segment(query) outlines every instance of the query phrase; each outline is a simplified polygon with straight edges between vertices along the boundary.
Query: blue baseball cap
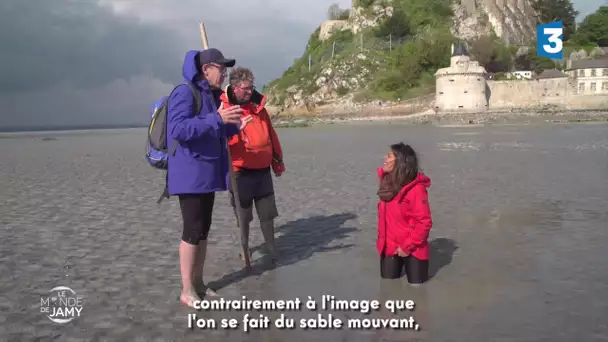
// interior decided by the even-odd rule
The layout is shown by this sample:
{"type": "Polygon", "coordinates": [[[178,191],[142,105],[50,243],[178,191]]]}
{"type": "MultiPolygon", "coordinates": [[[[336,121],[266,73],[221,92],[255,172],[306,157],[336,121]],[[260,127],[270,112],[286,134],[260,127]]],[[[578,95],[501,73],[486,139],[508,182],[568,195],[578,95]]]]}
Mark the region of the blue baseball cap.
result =
{"type": "Polygon", "coordinates": [[[210,49],[203,50],[199,53],[196,59],[198,65],[196,66],[200,69],[201,65],[213,63],[221,65],[225,67],[233,67],[235,64],[235,59],[229,59],[225,58],[223,54],[217,49],[213,48],[208,48],[210,49]]]}

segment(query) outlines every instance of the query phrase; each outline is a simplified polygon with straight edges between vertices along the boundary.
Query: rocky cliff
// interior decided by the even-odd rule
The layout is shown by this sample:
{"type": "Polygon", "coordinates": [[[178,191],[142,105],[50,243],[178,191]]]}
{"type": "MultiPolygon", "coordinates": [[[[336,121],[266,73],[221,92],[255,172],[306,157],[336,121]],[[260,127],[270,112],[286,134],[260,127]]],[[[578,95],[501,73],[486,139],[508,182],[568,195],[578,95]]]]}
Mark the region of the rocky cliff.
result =
{"type": "Polygon", "coordinates": [[[487,35],[493,32],[507,44],[514,45],[524,45],[528,44],[535,39],[536,33],[536,14],[533,8],[530,0],[459,0],[454,2],[452,7],[454,12],[453,21],[452,32],[456,37],[467,40],[475,38],[481,35],[487,35]]]}
{"type": "Polygon", "coordinates": [[[355,34],[366,28],[378,26],[383,20],[392,16],[393,14],[393,8],[390,4],[390,2],[381,2],[371,6],[370,8],[357,7],[353,7],[347,20],[328,20],[322,23],[320,27],[319,40],[324,41],[330,38],[335,32],[348,30],[355,34]]]}
{"type": "MultiPolygon", "coordinates": [[[[435,40],[436,35],[430,35],[429,30],[442,30],[456,38],[466,40],[493,33],[509,45],[526,45],[535,39],[536,18],[530,0],[437,0],[433,4],[415,0],[377,0],[367,7],[353,6],[347,20],[327,20],[312,34],[305,53],[281,78],[270,83],[266,90],[270,95],[270,104],[288,111],[301,108],[310,111],[324,111],[328,108],[341,108],[348,110],[357,107],[362,102],[374,100],[373,96],[360,96],[377,78],[392,72],[387,61],[405,57],[395,57],[394,51],[404,42],[391,37],[379,37],[369,33],[393,17],[398,6],[413,18],[421,18],[419,26],[414,29],[415,36],[408,36],[407,39],[435,40]],[[449,17],[429,17],[435,9],[429,6],[442,6],[449,10],[449,17]],[[451,16],[452,24],[443,24],[449,21],[451,16]],[[428,24],[436,21],[440,24],[428,24]]],[[[426,88],[432,87],[434,80],[426,78],[426,88]]],[[[425,95],[433,90],[427,89],[416,95],[425,95]]],[[[449,51],[449,42],[445,47],[449,51]]],[[[408,81],[404,75],[403,82],[408,81]]],[[[426,76],[434,74],[430,71],[426,76]]],[[[418,77],[424,77],[419,72],[418,77]]]]}

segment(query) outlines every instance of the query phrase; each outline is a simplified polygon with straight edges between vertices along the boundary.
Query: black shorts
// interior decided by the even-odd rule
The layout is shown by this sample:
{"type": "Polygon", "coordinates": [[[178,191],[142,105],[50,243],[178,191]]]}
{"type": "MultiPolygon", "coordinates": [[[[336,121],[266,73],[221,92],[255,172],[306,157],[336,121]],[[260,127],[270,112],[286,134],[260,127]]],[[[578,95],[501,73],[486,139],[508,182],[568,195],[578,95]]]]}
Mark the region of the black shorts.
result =
{"type": "MultiPolygon", "coordinates": [[[[239,198],[241,205],[243,221],[250,222],[253,220],[253,204],[255,204],[257,214],[260,221],[268,221],[278,217],[278,211],[276,205],[274,193],[273,181],[270,168],[256,170],[246,169],[235,173],[236,180],[239,198]]],[[[230,195],[231,205],[235,208],[235,201],[232,189],[230,189],[230,195]]]]}
{"type": "Polygon", "coordinates": [[[203,194],[192,194],[178,195],[183,221],[183,226],[182,241],[186,242],[193,245],[197,245],[201,241],[207,240],[212,221],[212,215],[215,197],[215,192],[203,194]]]}
{"type": "Polygon", "coordinates": [[[429,260],[420,260],[410,255],[406,257],[401,257],[397,255],[389,257],[383,255],[381,258],[380,265],[381,277],[387,279],[397,279],[403,276],[403,269],[410,284],[421,284],[427,281],[429,277],[429,260]]]}

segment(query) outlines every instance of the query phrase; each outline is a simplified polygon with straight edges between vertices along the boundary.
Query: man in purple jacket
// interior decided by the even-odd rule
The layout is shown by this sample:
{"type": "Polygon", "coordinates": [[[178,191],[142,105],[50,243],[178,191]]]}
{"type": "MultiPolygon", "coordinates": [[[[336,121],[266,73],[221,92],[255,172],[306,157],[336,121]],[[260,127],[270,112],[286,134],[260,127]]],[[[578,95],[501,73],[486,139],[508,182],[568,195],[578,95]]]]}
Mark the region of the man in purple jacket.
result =
{"type": "Polygon", "coordinates": [[[197,292],[207,295],[215,295],[214,291],[206,287],[203,281],[203,268],[206,254],[207,238],[211,224],[215,195],[215,191],[227,191],[228,173],[228,155],[226,139],[238,133],[247,122],[240,120],[242,110],[237,106],[226,109],[218,109],[212,96],[212,88],[220,88],[226,75],[227,68],[235,66],[235,59],[226,59],[219,50],[210,48],[202,51],[187,51],[183,65],[183,76],[186,81],[194,84],[200,90],[202,107],[198,116],[193,115],[194,98],[189,87],[185,84],[177,87],[169,98],[167,118],[167,143],[169,147],[173,140],[179,143],[175,152],[168,157],[168,194],[178,196],[183,220],[183,231],[179,249],[182,284],[181,302],[190,307],[195,300],[200,300],[197,292]]]}

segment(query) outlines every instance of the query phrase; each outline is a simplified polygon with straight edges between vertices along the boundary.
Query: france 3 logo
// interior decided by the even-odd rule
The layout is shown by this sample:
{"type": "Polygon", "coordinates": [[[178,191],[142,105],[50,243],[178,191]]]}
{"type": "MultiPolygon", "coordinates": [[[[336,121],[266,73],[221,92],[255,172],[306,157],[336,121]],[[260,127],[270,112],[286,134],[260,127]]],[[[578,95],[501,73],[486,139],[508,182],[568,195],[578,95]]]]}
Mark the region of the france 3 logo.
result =
{"type": "Polygon", "coordinates": [[[545,24],[537,25],[537,55],[543,57],[562,60],[563,58],[563,26],[562,21],[558,21],[545,24]]]}

